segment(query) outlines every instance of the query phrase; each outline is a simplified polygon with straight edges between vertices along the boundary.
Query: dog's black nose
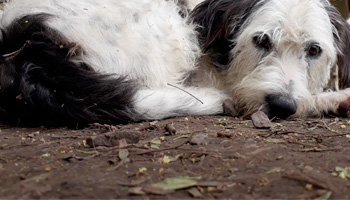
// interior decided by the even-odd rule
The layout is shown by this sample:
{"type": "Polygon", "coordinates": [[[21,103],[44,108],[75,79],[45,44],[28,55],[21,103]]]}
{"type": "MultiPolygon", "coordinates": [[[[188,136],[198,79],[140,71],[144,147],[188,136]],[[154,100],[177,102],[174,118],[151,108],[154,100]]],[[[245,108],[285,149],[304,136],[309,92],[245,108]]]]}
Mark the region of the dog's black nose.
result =
{"type": "Polygon", "coordinates": [[[295,100],[288,96],[279,94],[271,94],[266,97],[266,102],[268,103],[269,113],[271,118],[275,117],[283,119],[285,119],[294,114],[296,114],[295,113],[297,109],[297,105],[295,100]]]}

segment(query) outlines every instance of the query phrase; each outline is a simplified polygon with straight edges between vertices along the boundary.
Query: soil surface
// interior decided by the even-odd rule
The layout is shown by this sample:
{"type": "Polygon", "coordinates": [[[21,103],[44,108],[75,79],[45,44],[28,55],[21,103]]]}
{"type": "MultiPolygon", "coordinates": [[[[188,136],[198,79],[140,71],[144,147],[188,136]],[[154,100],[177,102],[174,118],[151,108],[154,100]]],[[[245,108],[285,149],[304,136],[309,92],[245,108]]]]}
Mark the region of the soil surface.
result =
{"type": "Polygon", "coordinates": [[[256,129],[251,121],[223,116],[202,116],[198,117],[180,117],[159,121],[147,122],[116,126],[111,126],[95,124],[86,129],[80,130],[38,128],[17,128],[0,125],[0,199],[22,199],[26,198],[47,199],[58,198],[81,199],[196,199],[259,199],[263,198],[322,199],[350,199],[350,120],[340,118],[332,118],[285,121],[273,121],[271,129],[256,129]]]}

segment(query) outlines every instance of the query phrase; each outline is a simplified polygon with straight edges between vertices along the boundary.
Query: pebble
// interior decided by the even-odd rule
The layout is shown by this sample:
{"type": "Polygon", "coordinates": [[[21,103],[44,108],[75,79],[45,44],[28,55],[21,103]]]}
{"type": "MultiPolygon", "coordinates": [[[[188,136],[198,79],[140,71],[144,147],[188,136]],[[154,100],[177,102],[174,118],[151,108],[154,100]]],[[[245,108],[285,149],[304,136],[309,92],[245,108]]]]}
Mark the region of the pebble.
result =
{"type": "Polygon", "coordinates": [[[195,145],[205,145],[209,144],[209,142],[208,135],[206,134],[197,134],[193,136],[190,141],[190,144],[195,145]]]}
{"type": "Polygon", "coordinates": [[[125,139],[128,144],[135,144],[139,142],[141,133],[137,131],[111,131],[113,132],[109,132],[102,135],[96,136],[92,136],[86,139],[86,144],[91,147],[102,146],[111,147],[120,145],[119,144],[119,140],[124,139],[125,139]]]}
{"type": "Polygon", "coordinates": [[[270,129],[272,126],[272,124],[268,117],[264,112],[260,111],[259,111],[255,113],[251,116],[251,117],[253,124],[256,128],[261,129],[270,129]]]}

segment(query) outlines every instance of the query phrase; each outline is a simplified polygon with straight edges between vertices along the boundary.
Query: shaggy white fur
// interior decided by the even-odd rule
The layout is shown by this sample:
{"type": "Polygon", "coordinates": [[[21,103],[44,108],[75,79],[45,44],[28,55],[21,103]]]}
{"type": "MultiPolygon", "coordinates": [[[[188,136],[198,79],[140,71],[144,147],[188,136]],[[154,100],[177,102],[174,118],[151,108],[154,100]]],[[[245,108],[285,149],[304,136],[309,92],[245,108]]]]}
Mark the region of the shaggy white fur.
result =
{"type": "MultiPolygon", "coordinates": [[[[129,0],[125,1],[105,0],[13,0],[6,4],[0,22],[0,27],[3,31],[1,51],[6,58],[10,54],[11,64],[6,60],[0,64],[10,68],[19,65],[25,68],[27,62],[12,61],[16,59],[29,59],[23,54],[32,44],[30,38],[35,37],[38,31],[28,36],[23,33],[24,43],[7,50],[10,29],[27,16],[46,14],[51,15],[40,22],[46,31],[57,34],[57,40],[48,37],[52,43],[62,47],[67,44],[72,44],[66,57],[66,61],[77,66],[82,65],[91,67],[96,73],[111,75],[116,79],[125,77],[125,81],[130,81],[136,91],[132,96],[123,110],[131,115],[130,120],[158,119],[182,115],[220,114],[224,112],[223,102],[230,98],[240,114],[248,115],[258,110],[263,110],[272,117],[300,117],[320,115],[324,113],[339,114],[339,106],[349,100],[350,90],[343,90],[339,92],[323,92],[329,82],[331,69],[338,65],[341,78],[340,82],[342,88],[349,86],[349,41],[349,28],[334,8],[325,0],[258,0],[254,1],[236,0],[189,0],[185,1],[159,0],[129,0]],[[192,15],[187,15],[188,10],[193,10],[192,15]]],[[[36,109],[46,109],[30,98],[34,94],[21,94],[25,100],[27,97],[36,109]]],[[[7,71],[3,70],[1,87],[6,88],[7,71]]],[[[49,69],[49,65],[37,60],[37,66],[49,69]]],[[[93,106],[84,106],[80,109],[86,111],[100,104],[94,103],[93,106]]],[[[8,94],[4,92],[0,96],[6,99],[8,94]]],[[[79,121],[79,116],[72,117],[79,121]]]]}
{"type": "MultiPolygon", "coordinates": [[[[213,86],[227,93],[236,103],[237,108],[244,114],[250,114],[260,109],[268,113],[275,109],[274,115],[280,115],[276,112],[288,111],[295,117],[318,116],[324,113],[338,113],[339,103],[348,100],[350,93],[349,89],[339,92],[329,92],[323,93],[330,79],[330,70],[337,65],[341,56],[348,58],[349,44],[348,40],[349,28],[340,17],[335,9],[327,1],[317,0],[262,0],[254,2],[253,11],[246,10],[234,16],[235,20],[228,22],[222,19],[221,23],[229,23],[229,30],[234,37],[227,37],[231,45],[227,54],[230,59],[226,66],[214,68],[211,61],[216,60],[211,57],[219,46],[208,50],[208,55],[204,57],[199,65],[203,67],[198,70],[198,78],[194,79],[198,86],[213,86]],[[339,26],[345,27],[347,36],[339,36],[339,26]],[[275,102],[282,97],[284,102],[275,102]],[[270,95],[274,96],[272,100],[268,101],[270,95]],[[283,108],[282,104],[288,104],[287,108],[283,108]],[[245,16],[248,12],[252,12],[249,16],[245,16]],[[241,27],[236,30],[236,26],[241,27]]],[[[225,1],[217,1],[217,4],[211,3],[212,9],[203,15],[211,15],[216,5],[220,10],[225,1]]],[[[341,70],[345,70],[342,75],[349,76],[348,68],[349,62],[341,66],[341,70]]],[[[211,26],[206,23],[202,26],[211,26]]],[[[349,86],[345,84],[343,88],[349,86]]],[[[251,4],[247,3],[244,7],[251,4]]],[[[204,8],[196,8],[199,10],[204,8]]]]}

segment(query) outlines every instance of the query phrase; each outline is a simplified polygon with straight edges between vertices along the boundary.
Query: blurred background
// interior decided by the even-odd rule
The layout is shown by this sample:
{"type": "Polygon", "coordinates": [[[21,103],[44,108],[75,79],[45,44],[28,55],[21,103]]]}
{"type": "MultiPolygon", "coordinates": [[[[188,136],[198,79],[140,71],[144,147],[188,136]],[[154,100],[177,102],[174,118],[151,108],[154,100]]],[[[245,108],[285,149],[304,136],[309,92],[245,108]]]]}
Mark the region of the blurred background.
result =
{"type": "Polygon", "coordinates": [[[350,14],[349,12],[350,8],[350,4],[349,2],[350,0],[330,0],[330,1],[340,12],[344,18],[348,20],[350,18],[350,14]]]}

